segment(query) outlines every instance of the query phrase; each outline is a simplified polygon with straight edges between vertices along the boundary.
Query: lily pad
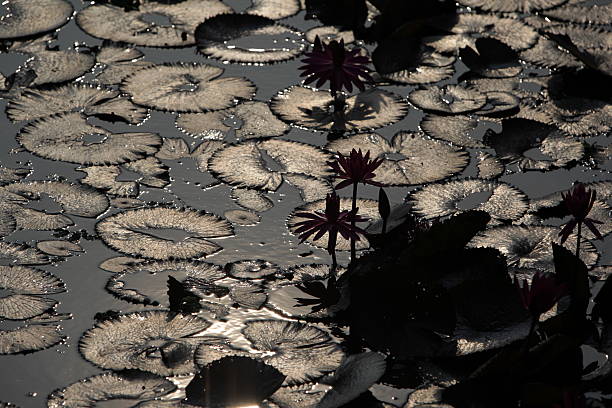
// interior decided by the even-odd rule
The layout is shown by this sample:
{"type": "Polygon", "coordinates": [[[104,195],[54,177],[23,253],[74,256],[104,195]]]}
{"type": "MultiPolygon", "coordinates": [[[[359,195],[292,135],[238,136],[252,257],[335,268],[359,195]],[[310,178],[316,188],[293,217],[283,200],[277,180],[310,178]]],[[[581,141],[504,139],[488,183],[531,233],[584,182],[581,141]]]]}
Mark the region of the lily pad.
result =
{"type": "Polygon", "coordinates": [[[455,145],[460,146],[474,148],[481,148],[485,145],[480,141],[470,135],[475,131],[479,123],[475,117],[461,115],[447,116],[429,114],[424,117],[419,126],[427,134],[437,139],[448,141],[455,145]]]}
{"type": "Polygon", "coordinates": [[[111,247],[125,254],[161,260],[166,260],[171,258],[186,259],[202,257],[221,250],[220,246],[207,239],[231,236],[234,233],[230,223],[225,220],[214,215],[190,209],[179,209],[156,207],[130,210],[107,217],[96,225],[96,230],[104,242],[111,247]],[[190,235],[184,239],[178,240],[168,239],[155,235],[157,230],[159,235],[165,229],[173,229],[190,235]]]}
{"type": "Polygon", "coordinates": [[[281,270],[279,266],[264,260],[246,260],[242,261],[237,261],[229,263],[226,265],[225,269],[230,276],[241,279],[259,279],[269,277],[273,275],[280,274],[281,270]]]}
{"type": "Polygon", "coordinates": [[[296,126],[322,131],[339,130],[353,132],[360,130],[374,129],[392,124],[400,120],[407,114],[408,104],[398,96],[390,92],[375,88],[347,98],[345,112],[332,112],[332,105],[333,99],[329,91],[321,91],[301,86],[293,86],[281,92],[272,98],[270,107],[272,111],[284,121],[296,126]]]}
{"type": "Polygon", "coordinates": [[[270,209],[274,206],[273,202],[260,191],[259,190],[243,188],[233,188],[231,194],[231,198],[235,200],[238,205],[256,212],[264,212],[270,209]]]}
{"type": "Polygon", "coordinates": [[[382,158],[383,162],[375,172],[376,176],[374,180],[387,185],[409,185],[420,184],[442,180],[460,172],[467,166],[469,159],[465,151],[459,148],[431,139],[420,133],[401,131],[394,135],[390,142],[378,134],[358,134],[345,139],[339,139],[331,142],[325,147],[331,151],[337,151],[346,155],[354,148],[365,152],[369,150],[372,158],[382,158]]]}
{"type": "Polygon", "coordinates": [[[251,0],[251,6],[245,10],[245,13],[266,17],[274,20],[287,18],[296,14],[301,10],[300,0],[251,0]]]}
{"type": "Polygon", "coordinates": [[[8,13],[3,15],[0,25],[0,39],[7,39],[30,36],[54,30],[68,22],[73,14],[73,8],[69,2],[64,0],[42,0],[34,2],[26,0],[11,0],[11,2],[2,5],[8,9],[8,13]]]}
{"type": "Polygon", "coordinates": [[[259,215],[250,211],[242,210],[229,210],[224,213],[224,217],[233,223],[237,225],[248,226],[256,225],[261,219],[259,215]]]}
{"type": "Polygon", "coordinates": [[[301,39],[302,35],[297,29],[284,25],[264,16],[253,14],[221,14],[206,20],[195,29],[195,38],[198,51],[208,57],[238,63],[271,63],[284,61],[295,58],[302,53],[305,48],[305,42],[301,39]],[[245,46],[239,45],[244,38],[258,39],[259,46],[245,46]]]}
{"type": "Polygon", "coordinates": [[[475,90],[466,89],[456,85],[448,85],[442,88],[433,86],[426,88],[413,91],[408,98],[414,105],[426,111],[443,112],[441,113],[454,114],[463,113],[477,110],[481,108],[486,104],[487,98],[485,95],[475,90]]]}
{"type": "Polygon", "coordinates": [[[51,240],[47,241],[41,241],[36,244],[36,247],[43,252],[50,255],[57,256],[65,256],[63,257],[71,256],[75,253],[84,252],[81,246],[72,242],[68,241],[58,240],[51,240]]]}
{"type": "Polygon", "coordinates": [[[193,361],[193,355],[197,346],[203,340],[195,335],[210,327],[210,323],[199,317],[175,314],[165,311],[146,311],[121,315],[116,319],[103,321],[83,334],[79,342],[79,350],[85,359],[102,368],[115,370],[132,369],[137,369],[164,376],[185,374],[196,371],[193,361]]]}
{"type": "Polygon", "coordinates": [[[76,17],[76,22],[83,31],[92,36],[117,42],[124,42],[139,45],[161,47],[182,47],[194,45],[195,41],[193,34],[197,25],[201,22],[218,14],[232,12],[231,8],[218,0],[187,0],[176,3],[166,4],[151,0],[140,1],[138,10],[125,11],[122,7],[118,7],[110,4],[94,4],[80,11],[76,17]],[[161,16],[169,20],[167,24],[158,24],[150,20],[154,16],[161,16]]]}
{"type": "Polygon", "coordinates": [[[13,354],[25,354],[49,348],[59,343],[65,338],[61,333],[59,327],[55,325],[27,325],[27,324],[16,329],[10,330],[0,330],[0,355],[13,354]]]}
{"type": "Polygon", "coordinates": [[[480,8],[487,11],[508,12],[532,12],[538,10],[548,9],[565,3],[568,0],[460,0],[459,3],[466,6],[480,8]]]}
{"type": "Polygon", "coordinates": [[[225,71],[221,68],[204,64],[195,64],[177,63],[158,65],[143,69],[136,72],[124,80],[121,86],[122,91],[128,93],[134,103],[155,109],[179,112],[201,112],[224,109],[231,107],[240,99],[251,99],[255,91],[255,86],[249,79],[237,77],[230,77],[218,78],[225,71]]]}
{"type": "Polygon", "coordinates": [[[32,122],[24,127],[16,138],[27,150],[44,158],[88,165],[105,164],[117,164],[140,159],[146,155],[154,154],[160,148],[162,140],[157,134],[140,132],[128,133],[114,133],[100,127],[89,125],[81,114],[74,112],[43,118],[32,122]],[[99,135],[100,142],[88,143],[85,137],[99,135]]]}
{"type": "Polygon", "coordinates": [[[50,259],[38,249],[32,248],[24,244],[16,244],[0,241],[0,262],[7,264],[9,263],[19,265],[38,265],[50,263],[50,259]]]}

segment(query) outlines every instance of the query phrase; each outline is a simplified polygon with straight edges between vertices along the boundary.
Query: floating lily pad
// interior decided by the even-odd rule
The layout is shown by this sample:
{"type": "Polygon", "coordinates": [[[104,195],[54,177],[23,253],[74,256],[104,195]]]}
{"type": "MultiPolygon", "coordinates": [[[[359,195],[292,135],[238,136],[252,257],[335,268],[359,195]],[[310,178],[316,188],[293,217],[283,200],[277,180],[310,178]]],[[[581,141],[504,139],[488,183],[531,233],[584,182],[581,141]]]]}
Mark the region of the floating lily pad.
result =
{"type": "Polygon", "coordinates": [[[206,20],[195,29],[195,38],[198,51],[208,57],[232,62],[245,63],[270,63],[284,61],[295,58],[302,53],[305,48],[305,44],[301,38],[301,33],[293,28],[279,23],[269,18],[253,14],[221,14],[206,20]],[[249,45],[245,46],[239,45],[244,38],[257,38],[259,43],[264,43],[263,37],[267,39],[264,44],[257,46],[249,45]]]}
{"type": "Polygon", "coordinates": [[[266,17],[272,19],[283,19],[297,14],[301,9],[300,0],[251,0],[251,6],[244,12],[246,13],[266,17]]]}
{"type": "Polygon", "coordinates": [[[16,244],[0,241],[0,261],[3,265],[8,263],[20,265],[35,265],[46,264],[50,262],[49,258],[47,256],[37,249],[29,247],[24,244],[16,244]]]}
{"type": "Polygon", "coordinates": [[[209,168],[209,161],[213,155],[219,150],[220,150],[227,145],[224,142],[216,140],[209,140],[201,143],[194,149],[190,155],[190,157],[194,159],[198,170],[202,172],[208,172],[209,168]]]}
{"type": "Polygon", "coordinates": [[[246,322],[242,333],[257,351],[273,354],[263,357],[264,362],[271,365],[287,376],[286,383],[302,383],[318,377],[339,367],[343,358],[344,354],[338,344],[334,343],[326,333],[316,327],[294,322],[275,320],[257,320],[246,322]]]}
{"type": "Polygon", "coordinates": [[[140,60],[144,55],[142,52],[132,46],[121,43],[116,43],[109,41],[105,41],[96,55],[96,63],[97,61],[96,71],[101,71],[95,73],[95,82],[107,85],[113,85],[120,84],[124,79],[142,68],[146,68],[155,65],[154,63],[140,60]]]}
{"type": "Polygon", "coordinates": [[[514,111],[518,111],[519,102],[519,98],[510,92],[502,92],[493,91],[484,93],[487,99],[486,105],[473,113],[478,115],[495,117],[502,116],[511,116],[514,111]]]}
{"type": "Polygon", "coordinates": [[[267,301],[268,297],[263,287],[250,282],[241,282],[232,285],[230,291],[229,295],[232,300],[233,301],[240,306],[249,309],[260,309],[267,301]]]}
{"type": "Polygon", "coordinates": [[[186,142],[181,138],[165,138],[164,136],[162,146],[155,156],[156,157],[163,160],[174,160],[183,158],[190,157],[190,149],[186,142]]]}
{"type": "Polygon", "coordinates": [[[517,163],[522,170],[546,170],[552,168],[565,166],[573,162],[579,161],[584,156],[584,147],[582,142],[573,138],[565,136],[551,126],[526,119],[514,118],[503,121],[502,132],[498,134],[490,132],[485,136],[485,142],[494,148],[499,158],[507,163],[517,163]],[[534,148],[540,153],[540,158],[532,152],[534,148]]]}
{"type": "Polygon", "coordinates": [[[467,166],[469,159],[466,153],[461,149],[429,138],[420,133],[414,133],[401,131],[394,135],[390,142],[378,134],[358,134],[345,139],[340,139],[331,142],[325,147],[331,151],[337,151],[346,155],[354,148],[359,148],[364,152],[370,151],[371,157],[384,159],[382,164],[375,172],[376,176],[373,180],[389,185],[407,185],[420,184],[442,180],[460,172],[467,166]]]}
{"type": "Polygon", "coordinates": [[[71,256],[75,253],[84,252],[81,246],[75,243],[69,241],[57,240],[52,240],[48,241],[41,241],[36,244],[36,247],[43,252],[50,255],[59,256],[65,256],[63,257],[71,256]]]}
{"type": "Polygon", "coordinates": [[[129,123],[136,124],[145,119],[147,115],[147,110],[136,106],[124,98],[118,98],[120,92],[84,85],[71,84],[48,90],[32,90],[21,93],[17,98],[11,99],[7,107],[7,116],[13,121],[29,121],[47,116],[51,116],[55,114],[80,111],[87,116],[110,116],[122,119],[129,123]]]}
{"type": "Polygon", "coordinates": [[[600,101],[575,98],[577,99],[561,99],[541,105],[540,109],[543,114],[543,122],[555,125],[567,134],[579,136],[593,135],[608,132],[612,125],[612,106],[600,101]]]}
{"type": "Polygon", "coordinates": [[[518,219],[528,210],[528,200],[524,193],[508,184],[491,181],[472,179],[470,180],[459,180],[427,185],[417,192],[411,193],[410,198],[414,204],[414,210],[420,215],[428,219],[453,215],[469,209],[486,211],[496,221],[509,221],[518,219]],[[482,196],[483,194],[487,196],[480,197],[479,203],[471,208],[461,208],[465,200],[476,196],[482,196]]]}
{"type": "Polygon", "coordinates": [[[406,115],[408,108],[407,103],[397,95],[380,89],[374,88],[347,98],[345,111],[341,113],[333,113],[332,108],[333,99],[329,91],[321,91],[301,86],[293,86],[277,94],[271,101],[271,110],[283,120],[294,125],[321,131],[327,131],[336,129],[354,132],[359,130],[374,129],[397,122],[406,115]]]}
{"type": "Polygon", "coordinates": [[[24,178],[30,174],[31,170],[27,168],[18,168],[14,169],[5,167],[0,165],[0,187],[9,183],[16,182],[24,178]]]}
{"type": "Polygon", "coordinates": [[[213,264],[188,260],[184,261],[173,261],[149,261],[128,265],[110,278],[106,285],[108,291],[119,298],[134,303],[139,303],[150,305],[168,304],[167,287],[168,276],[172,276],[180,282],[194,280],[198,282],[200,286],[207,284],[211,285],[216,281],[227,277],[221,267],[213,264]],[[142,287],[130,287],[135,284],[129,282],[146,282],[148,277],[148,283],[142,287]]]}
{"type": "Polygon", "coordinates": [[[75,79],[87,73],[95,64],[95,59],[93,55],[69,50],[50,51],[48,50],[38,50],[34,52],[24,52],[32,57],[19,68],[22,71],[32,70],[35,74],[35,78],[27,85],[32,86],[61,83],[75,79]]]}
{"type": "Polygon", "coordinates": [[[327,163],[332,157],[317,147],[297,142],[274,139],[259,141],[250,141],[228,146],[214,153],[209,162],[209,171],[217,178],[229,184],[244,188],[251,188],[276,191],[282,183],[285,174],[305,174],[315,177],[327,177],[330,173],[330,169],[327,163]]]}
{"type": "Polygon", "coordinates": [[[452,66],[434,67],[436,66],[418,66],[411,69],[402,70],[385,74],[382,76],[386,79],[403,84],[408,84],[412,85],[417,84],[424,84],[433,83],[448,79],[452,77],[455,71],[452,66]]]}
{"type": "Polygon", "coordinates": [[[485,179],[496,178],[502,175],[505,169],[504,165],[495,157],[487,153],[479,152],[477,159],[477,174],[478,178],[485,179]]]}
{"type": "Polygon", "coordinates": [[[53,275],[44,271],[32,268],[21,266],[4,266],[0,265],[0,288],[9,293],[0,299],[0,318],[4,318],[14,320],[19,320],[28,319],[42,314],[56,305],[56,301],[43,295],[55,294],[60,293],[65,291],[64,283],[53,275]]]}
{"type": "Polygon", "coordinates": [[[249,101],[234,107],[218,111],[202,113],[189,113],[179,115],[176,121],[177,127],[191,136],[222,140],[233,128],[237,139],[244,139],[280,136],[289,131],[290,127],[275,117],[266,103],[255,101],[249,101]]]}
{"type": "Polygon", "coordinates": [[[245,226],[249,226],[256,225],[261,219],[259,215],[250,211],[242,210],[229,210],[224,213],[224,217],[234,224],[245,226]]]}
{"type": "Polygon", "coordinates": [[[121,373],[104,373],[80,380],[63,389],[54,391],[48,398],[47,403],[48,408],[73,407],[95,406],[97,403],[116,399],[131,400],[135,403],[142,401],[157,399],[174,391],[176,387],[172,382],[162,377],[144,372],[134,371],[121,373]]]}
{"type": "Polygon", "coordinates": [[[455,114],[478,110],[486,104],[487,98],[485,95],[475,90],[466,89],[456,85],[448,85],[442,88],[433,86],[423,89],[419,89],[411,92],[408,98],[411,103],[424,110],[451,114],[455,114]]]}
{"type": "MultiPolygon", "coordinates": [[[[304,205],[295,209],[293,213],[288,217],[287,224],[290,230],[294,235],[297,228],[296,223],[306,219],[295,215],[295,213],[304,212],[312,212],[317,211],[324,214],[325,206],[325,200],[319,200],[304,205]]],[[[380,218],[378,211],[378,201],[363,199],[357,199],[357,206],[359,209],[358,214],[366,218],[369,224],[377,222],[380,218]]],[[[320,248],[327,248],[328,233],[326,232],[322,237],[315,241],[312,236],[308,238],[304,241],[320,248]]],[[[345,239],[339,234],[337,238],[336,250],[350,250],[350,241],[345,239]]],[[[347,198],[340,198],[340,210],[350,210],[352,205],[352,200],[347,198]]],[[[369,243],[365,237],[361,236],[360,240],[356,242],[356,249],[365,249],[369,247],[369,243]]],[[[365,225],[358,225],[363,229],[365,225]]]]}
{"type": "Polygon", "coordinates": [[[228,108],[236,104],[236,100],[243,99],[251,99],[255,91],[255,85],[246,78],[234,77],[217,78],[225,71],[221,68],[204,64],[194,64],[179,63],[175,64],[164,64],[142,69],[125,79],[120,88],[130,95],[134,103],[155,109],[180,112],[201,112],[228,108]]]}
{"type": "Polygon", "coordinates": [[[102,213],[108,208],[109,204],[108,198],[103,194],[95,190],[76,184],[71,184],[63,182],[41,181],[34,181],[10,184],[3,188],[8,191],[31,200],[40,200],[43,194],[53,199],[62,207],[63,211],[69,214],[84,217],[96,217],[102,213]]]}
{"type": "Polygon", "coordinates": [[[489,38],[480,38],[476,40],[476,51],[469,47],[464,48],[460,50],[460,56],[465,65],[472,71],[484,77],[491,78],[502,78],[513,77],[517,75],[522,71],[522,67],[518,61],[518,54],[508,46],[497,40],[489,38]]]}
{"type": "Polygon", "coordinates": [[[206,239],[230,236],[234,233],[230,223],[225,220],[214,215],[190,209],[178,209],[158,207],[130,210],[110,216],[99,222],[96,226],[96,230],[104,242],[112,248],[126,254],[161,260],[166,260],[171,258],[186,259],[202,257],[221,250],[220,246],[206,239]],[[190,235],[182,240],[176,240],[155,236],[157,230],[160,235],[164,229],[171,229],[183,232],[190,235]]]}
{"type": "Polygon", "coordinates": [[[520,59],[535,65],[548,68],[579,68],[584,65],[567,51],[561,48],[554,42],[541,36],[532,48],[521,51],[519,55],[520,59]]]}
{"type": "Polygon", "coordinates": [[[150,0],[140,1],[138,10],[125,11],[122,7],[106,4],[95,4],[80,11],[76,17],[76,23],[88,34],[98,38],[107,39],[117,42],[124,42],[138,45],[162,47],[181,47],[194,45],[195,41],[193,34],[197,25],[203,21],[218,14],[232,12],[231,8],[218,0],[188,0],[170,4],[165,4],[150,0]],[[168,19],[168,24],[159,24],[154,22],[153,17],[159,17],[168,19]]]}
{"type": "Polygon", "coordinates": [[[228,274],[236,278],[245,279],[259,279],[278,274],[282,271],[279,266],[264,260],[245,260],[243,261],[239,261],[228,263],[225,268],[228,274]]]}
{"type": "Polygon", "coordinates": [[[15,218],[8,212],[4,212],[5,210],[4,208],[0,208],[0,237],[4,237],[14,232],[17,226],[15,218]]]}
{"type": "Polygon", "coordinates": [[[154,154],[160,148],[162,140],[156,133],[113,133],[97,126],[89,125],[79,113],[74,112],[40,119],[30,123],[23,128],[16,138],[28,151],[47,159],[66,161],[71,163],[84,164],[117,164],[140,159],[146,155],[154,154]],[[100,136],[101,142],[88,143],[85,138],[96,135],[100,136]]]}
{"type": "Polygon", "coordinates": [[[102,262],[98,267],[104,270],[117,273],[122,272],[136,264],[146,261],[144,259],[129,257],[121,256],[117,257],[110,258],[102,262]]]}
{"type": "MultiPolygon", "coordinates": [[[[489,247],[497,249],[507,257],[508,265],[512,267],[531,268],[552,272],[554,269],[552,243],[560,241],[558,235],[562,227],[534,226],[507,226],[494,228],[481,233],[472,239],[469,246],[476,247],[489,247]]],[[[598,256],[597,250],[590,242],[583,239],[580,249],[580,259],[588,266],[592,266],[597,262],[598,256]]],[[[575,252],[576,237],[573,233],[564,244],[568,249],[575,252]]]]}
{"type": "Polygon", "coordinates": [[[258,190],[253,189],[241,188],[233,188],[231,194],[231,198],[235,200],[238,205],[256,212],[264,212],[272,208],[274,205],[272,201],[264,195],[264,193],[258,190]]]}
{"type": "Polygon", "coordinates": [[[139,192],[139,186],[137,181],[117,181],[117,177],[121,174],[121,167],[108,165],[109,166],[98,166],[78,167],[77,170],[86,173],[86,176],[79,180],[82,183],[104,191],[111,196],[136,197],[139,192]]]}
{"type": "Polygon", "coordinates": [[[604,25],[612,23],[612,4],[590,5],[585,5],[578,3],[580,4],[570,4],[557,8],[551,10],[547,10],[541,13],[542,15],[552,19],[564,21],[581,24],[600,24],[604,25]]]}
{"type": "Polygon", "coordinates": [[[310,202],[325,198],[327,194],[333,192],[333,186],[328,180],[301,174],[286,174],[284,177],[285,181],[299,190],[301,199],[305,202],[310,202]]]}
{"type": "Polygon", "coordinates": [[[424,117],[419,126],[426,133],[432,137],[450,142],[458,146],[477,148],[481,148],[485,146],[482,142],[471,136],[471,133],[475,131],[479,123],[477,119],[473,117],[461,115],[451,116],[442,116],[429,114],[424,117]]]}
{"type": "Polygon", "coordinates": [[[341,28],[333,26],[321,26],[309,29],[305,34],[305,39],[311,43],[314,43],[317,36],[325,43],[335,40],[339,42],[343,40],[345,44],[349,44],[355,41],[354,34],[352,30],[342,30],[341,28]]]}
{"type": "Polygon", "coordinates": [[[480,8],[487,11],[508,12],[532,12],[538,10],[548,9],[557,6],[566,2],[568,0],[460,0],[459,3],[466,6],[480,8]]]}
{"type": "Polygon", "coordinates": [[[33,2],[28,0],[11,0],[10,3],[3,4],[3,8],[8,8],[8,13],[3,14],[0,24],[0,39],[7,39],[30,36],[54,30],[68,22],[72,16],[73,8],[69,2],[64,0],[42,0],[33,2]]]}
{"type": "Polygon", "coordinates": [[[121,315],[116,319],[103,321],[83,334],[79,342],[79,350],[85,359],[102,368],[115,370],[132,369],[137,369],[164,376],[185,374],[196,371],[193,361],[193,355],[197,346],[202,340],[195,335],[210,327],[210,323],[199,317],[178,314],[174,315],[166,311],[147,311],[121,315]]]}
{"type": "Polygon", "coordinates": [[[60,332],[59,326],[53,325],[26,325],[13,330],[0,330],[0,355],[13,354],[25,354],[49,348],[61,342],[64,338],[60,332]]]}

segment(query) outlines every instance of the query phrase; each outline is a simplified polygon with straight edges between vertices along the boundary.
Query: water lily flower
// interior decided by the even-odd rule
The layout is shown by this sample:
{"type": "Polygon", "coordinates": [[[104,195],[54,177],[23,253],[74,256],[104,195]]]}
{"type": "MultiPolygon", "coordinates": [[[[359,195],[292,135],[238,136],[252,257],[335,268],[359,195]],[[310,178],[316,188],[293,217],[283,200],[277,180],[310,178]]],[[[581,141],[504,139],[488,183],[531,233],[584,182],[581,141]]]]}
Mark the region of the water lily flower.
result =
{"type": "Polygon", "coordinates": [[[335,189],[341,189],[348,186],[360,183],[380,186],[384,185],[373,180],[375,176],[374,172],[383,162],[383,158],[370,160],[370,151],[368,150],[364,156],[361,150],[352,149],[351,154],[347,157],[338,152],[338,160],[328,163],[336,173],[336,176],[344,180],[337,185],[335,189]]]}
{"type": "Polygon", "coordinates": [[[373,82],[372,77],[368,74],[369,70],[364,66],[370,62],[369,58],[365,56],[359,55],[360,51],[357,47],[351,50],[346,50],[342,39],[340,42],[334,40],[326,44],[322,43],[318,35],[315,40],[313,51],[305,55],[308,57],[302,60],[306,65],[298,68],[303,71],[300,76],[307,76],[305,84],[311,83],[317,80],[316,87],[322,86],[325,82],[329,81],[332,96],[336,97],[337,92],[345,88],[351,93],[353,89],[353,84],[362,91],[365,89],[364,82],[373,82]]]}
{"type": "Polygon", "coordinates": [[[515,276],[514,283],[518,290],[523,307],[530,312],[537,322],[537,317],[546,312],[563,296],[567,293],[568,288],[566,284],[559,284],[553,275],[537,272],[532,279],[531,288],[525,279],[521,285],[515,276]]]}
{"type": "Polygon", "coordinates": [[[575,187],[566,194],[562,194],[563,202],[567,210],[573,217],[564,227],[559,235],[563,244],[578,224],[578,244],[580,239],[581,225],[585,224],[598,239],[602,239],[602,236],[596,228],[594,224],[602,224],[602,222],[587,217],[592,208],[596,198],[596,192],[593,190],[587,190],[584,184],[578,183],[575,187]]]}
{"type": "Polygon", "coordinates": [[[299,233],[300,243],[304,242],[307,238],[314,234],[314,240],[318,240],[326,233],[328,233],[328,240],[327,251],[332,256],[334,268],[336,265],[335,249],[337,241],[337,235],[339,232],[344,239],[360,240],[360,234],[365,234],[365,231],[358,227],[354,226],[354,223],[367,220],[357,214],[358,208],[353,209],[349,211],[340,211],[340,199],[335,192],[326,196],[326,207],[324,213],[316,211],[312,213],[308,212],[299,212],[295,214],[296,216],[309,219],[296,223],[297,228],[296,232],[299,233]]]}

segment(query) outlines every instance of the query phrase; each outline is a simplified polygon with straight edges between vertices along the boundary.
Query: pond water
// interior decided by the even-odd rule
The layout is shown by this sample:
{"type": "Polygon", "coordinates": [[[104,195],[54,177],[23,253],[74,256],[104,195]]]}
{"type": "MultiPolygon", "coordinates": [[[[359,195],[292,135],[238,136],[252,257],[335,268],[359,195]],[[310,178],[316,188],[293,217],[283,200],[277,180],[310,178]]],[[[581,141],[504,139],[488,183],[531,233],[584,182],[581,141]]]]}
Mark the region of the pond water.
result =
{"type": "MultiPolygon", "coordinates": [[[[324,376],[330,372],[361,385],[356,406],[403,406],[415,388],[451,385],[463,376],[462,370],[442,368],[426,358],[412,363],[432,378],[422,383],[397,375],[408,362],[390,355],[386,364],[374,345],[352,350],[347,326],[334,321],[336,302],[315,313],[295,299],[316,299],[298,286],[310,281],[326,285],[331,261],[324,242],[300,242],[294,227],[296,211],[324,211],[324,199],[335,182],[326,163],[337,152],[348,154],[352,146],[373,152],[385,161],[379,171],[392,207],[403,208],[429,221],[478,208],[492,215],[487,232],[520,225],[529,230],[551,224],[555,231],[534,241],[507,234],[491,244],[507,256],[551,264],[550,243],[558,240],[560,217],[542,218],[536,212],[560,203],[555,193],[566,192],[577,180],[598,189],[597,219],[602,221],[603,241],[585,233],[581,256],[591,270],[609,270],[612,261],[611,214],[610,105],[593,103],[587,110],[597,124],[583,118],[586,113],[548,113],[551,126],[570,128],[570,132],[533,141],[495,115],[477,114],[501,107],[499,92],[522,103],[528,114],[510,114],[524,120],[540,111],[525,108],[529,99],[544,104],[553,86],[543,80],[557,71],[522,61],[522,73],[494,84],[468,77],[477,96],[440,91],[441,99],[417,97],[414,91],[466,83],[467,66],[453,55],[446,74],[438,82],[392,81],[376,75],[378,94],[368,91],[346,104],[356,108],[343,136],[328,134],[333,118],[322,106],[332,102],[328,93],[300,88],[300,54],[310,45],[303,34],[322,24],[297,9],[278,21],[296,31],[285,32],[272,22],[239,20],[244,27],[227,26],[221,36],[244,28],[245,34],[219,45],[163,47],[153,41],[194,41],[195,16],[248,10],[250,0],[209,0],[193,9],[194,0],[165,5],[148,0],[131,38],[114,14],[90,16],[76,22],[82,9],[97,7],[78,0],[66,0],[76,10],[67,23],[40,30],[23,43],[7,41],[0,56],[0,73],[5,77],[32,69],[39,75],[29,86],[16,86],[0,94],[0,196],[0,400],[22,407],[71,406],[122,407],[178,406],[195,372],[224,355],[249,356],[277,367],[283,384],[261,407],[313,407],[328,394],[351,395],[350,386],[324,376]],[[168,296],[168,277],[178,279],[183,306],[197,304],[198,313],[174,316],[168,296]],[[476,101],[486,93],[488,101],[469,111],[449,114],[427,104],[449,109],[476,101]],[[296,55],[268,63],[282,51],[296,55]],[[183,25],[164,14],[173,9],[183,25]],[[506,128],[505,140],[493,137],[506,128]],[[232,63],[238,58],[250,58],[249,63],[232,63]],[[587,158],[586,147],[596,152],[587,158]],[[57,50],[44,46],[47,39],[57,50]]],[[[380,230],[379,187],[359,184],[360,212],[370,218],[362,227],[380,230]]],[[[488,37],[488,25],[466,22],[451,37],[488,37]]],[[[340,239],[337,254],[340,276],[350,261],[349,243],[340,239]]],[[[258,1],[273,18],[295,2],[258,1]]],[[[600,367],[607,363],[603,351],[583,344],[585,354],[600,367]]],[[[221,367],[216,375],[251,373],[253,368],[221,367]]],[[[350,209],[351,188],[339,190],[343,209],[350,209]]],[[[450,341],[459,340],[432,323],[432,331],[450,341]]],[[[47,0],[57,11],[61,23],[61,0],[47,0]]],[[[358,42],[360,46],[372,54],[377,45],[358,42]]],[[[610,24],[598,26],[608,42],[610,24]]],[[[361,240],[358,253],[364,254],[371,243],[361,240]]],[[[244,382],[266,387],[253,375],[244,382]]],[[[325,407],[344,406],[340,396],[325,407]]],[[[534,17],[520,12],[511,18],[527,20],[534,17]]],[[[516,264],[512,272],[534,274],[516,264]]],[[[601,286],[600,282],[592,284],[593,295],[601,286]]],[[[493,30],[493,38],[509,39],[493,30]]],[[[121,7],[106,6],[121,14],[121,7]]]]}

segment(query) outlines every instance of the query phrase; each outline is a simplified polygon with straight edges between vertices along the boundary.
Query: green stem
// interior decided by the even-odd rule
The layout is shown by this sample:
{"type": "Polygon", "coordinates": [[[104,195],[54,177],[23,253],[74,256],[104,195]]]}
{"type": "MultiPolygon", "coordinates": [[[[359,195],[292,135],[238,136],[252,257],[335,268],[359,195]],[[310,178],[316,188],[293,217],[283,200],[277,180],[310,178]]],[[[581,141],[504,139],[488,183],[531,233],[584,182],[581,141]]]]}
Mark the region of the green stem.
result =
{"type": "MultiPolygon", "coordinates": [[[[352,205],[352,209],[350,209],[354,212],[357,207],[357,192],[358,184],[356,181],[353,185],[352,205]]],[[[350,247],[351,245],[351,263],[354,263],[356,260],[356,240],[353,238],[351,238],[350,247]]],[[[355,225],[356,223],[354,217],[351,221],[351,227],[353,231],[355,229],[355,225]]]]}
{"type": "Polygon", "coordinates": [[[576,257],[580,258],[580,253],[581,235],[581,230],[582,222],[579,221],[578,224],[577,238],[576,247],[576,257]]]}

